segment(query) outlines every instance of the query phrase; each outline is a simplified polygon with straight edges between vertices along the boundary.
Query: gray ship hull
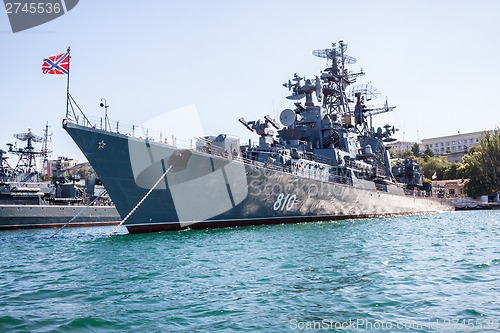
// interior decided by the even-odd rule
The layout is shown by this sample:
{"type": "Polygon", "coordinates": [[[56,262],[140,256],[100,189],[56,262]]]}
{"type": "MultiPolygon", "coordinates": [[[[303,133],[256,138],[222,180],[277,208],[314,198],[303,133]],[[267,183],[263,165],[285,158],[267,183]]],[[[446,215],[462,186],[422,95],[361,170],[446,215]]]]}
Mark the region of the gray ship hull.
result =
{"type": "Polygon", "coordinates": [[[119,224],[120,218],[116,210],[113,206],[94,206],[86,208],[81,214],[80,211],[86,207],[73,205],[69,206],[49,205],[12,205],[0,205],[0,230],[28,229],[35,228],[56,228],[64,226],[69,227],[104,226],[119,224]],[[79,216],[73,219],[79,213],[79,216]]]}
{"type": "Polygon", "coordinates": [[[429,213],[454,210],[452,204],[448,201],[404,195],[402,189],[394,185],[387,187],[387,191],[377,190],[372,182],[358,180],[351,184],[342,184],[320,178],[317,170],[285,171],[260,163],[249,163],[240,159],[213,155],[194,150],[179,151],[176,147],[84,126],[65,120],[62,125],[83,152],[102,181],[122,218],[136,208],[125,224],[130,233],[154,232],[159,231],[267,224],[292,223],[313,221],[429,213]],[[157,181],[160,182],[142,203],[138,205],[157,181]]]}

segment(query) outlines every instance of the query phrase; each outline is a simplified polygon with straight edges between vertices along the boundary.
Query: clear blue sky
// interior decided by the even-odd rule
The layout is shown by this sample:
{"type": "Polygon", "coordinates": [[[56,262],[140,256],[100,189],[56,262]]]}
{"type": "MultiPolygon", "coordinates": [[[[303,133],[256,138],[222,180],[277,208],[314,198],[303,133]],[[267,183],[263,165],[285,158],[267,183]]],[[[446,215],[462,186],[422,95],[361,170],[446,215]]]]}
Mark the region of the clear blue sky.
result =
{"type": "MultiPolygon", "coordinates": [[[[42,75],[40,67],[43,58],[64,52],[69,45],[72,49],[71,76],[71,93],[87,114],[101,117],[100,98],[105,97],[108,101],[110,118],[125,124],[140,124],[168,111],[191,104],[196,105],[205,134],[227,133],[258,140],[236,120],[242,116],[249,120],[277,114],[283,109],[292,107],[292,103],[284,98],[288,92],[282,85],[296,72],[313,78],[324,67],[325,60],[312,56],[311,50],[326,48],[341,39],[349,44],[347,53],[358,60],[350,69],[357,72],[362,66],[366,74],[363,80],[372,82],[397,107],[394,112],[374,117],[374,124],[382,127],[387,121],[399,128],[396,138],[413,141],[431,137],[491,129],[500,126],[500,115],[495,100],[500,90],[500,1],[371,0],[345,1],[330,0],[292,1],[288,0],[216,1],[102,1],[82,0],[75,8],[60,18],[23,32],[12,34],[5,11],[0,14],[1,75],[0,106],[2,121],[0,148],[6,150],[5,143],[16,141],[11,135],[31,129],[40,136],[47,120],[51,126],[53,158],[60,155],[84,159],[61,125],[65,112],[66,77],[42,75]]],[[[382,99],[373,104],[377,107],[383,103],[382,99]]]]}

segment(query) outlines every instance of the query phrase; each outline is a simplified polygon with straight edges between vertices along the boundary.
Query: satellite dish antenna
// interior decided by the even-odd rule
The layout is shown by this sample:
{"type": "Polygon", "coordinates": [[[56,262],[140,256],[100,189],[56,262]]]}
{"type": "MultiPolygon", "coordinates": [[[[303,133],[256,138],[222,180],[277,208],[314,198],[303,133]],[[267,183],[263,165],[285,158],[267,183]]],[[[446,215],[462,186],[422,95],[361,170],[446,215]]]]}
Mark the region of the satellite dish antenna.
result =
{"type": "Polygon", "coordinates": [[[296,119],[296,115],[294,111],[290,109],[286,109],[282,111],[280,115],[280,122],[285,126],[290,126],[294,123],[296,119]]]}

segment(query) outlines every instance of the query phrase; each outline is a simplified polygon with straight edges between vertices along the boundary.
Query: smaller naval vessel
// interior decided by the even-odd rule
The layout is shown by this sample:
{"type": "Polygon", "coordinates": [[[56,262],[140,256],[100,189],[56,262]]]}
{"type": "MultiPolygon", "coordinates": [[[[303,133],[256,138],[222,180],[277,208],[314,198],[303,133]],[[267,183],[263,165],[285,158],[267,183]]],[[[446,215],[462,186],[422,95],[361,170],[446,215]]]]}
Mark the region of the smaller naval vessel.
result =
{"type": "Polygon", "coordinates": [[[68,177],[64,175],[64,171],[62,166],[63,158],[59,158],[51,175],[50,180],[42,181],[36,167],[36,158],[41,157],[46,159],[49,152],[46,144],[48,125],[44,139],[30,131],[16,134],[14,138],[26,142],[26,147],[18,148],[12,144],[8,144],[8,151],[0,149],[0,230],[37,228],[95,226],[110,225],[116,224],[120,219],[116,210],[103,186],[97,185],[94,178],[87,179],[84,186],[79,185],[82,181],[77,177],[68,177]],[[16,166],[12,167],[9,163],[7,153],[19,156],[16,166]],[[43,148],[37,151],[33,144],[39,142],[43,142],[43,148]]]}

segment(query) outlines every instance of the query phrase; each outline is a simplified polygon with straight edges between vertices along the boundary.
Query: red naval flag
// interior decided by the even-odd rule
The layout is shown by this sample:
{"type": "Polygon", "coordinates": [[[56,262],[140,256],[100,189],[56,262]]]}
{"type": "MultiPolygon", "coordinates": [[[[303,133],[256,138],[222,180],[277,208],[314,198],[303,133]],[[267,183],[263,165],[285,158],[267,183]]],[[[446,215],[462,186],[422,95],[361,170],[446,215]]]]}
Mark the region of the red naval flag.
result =
{"type": "Polygon", "coordinates": [[[70,57],[69,52],[49,57],[43,60],[43,63],[41,69],[44,74],[69,74],[69,61],[70,57]]]}

